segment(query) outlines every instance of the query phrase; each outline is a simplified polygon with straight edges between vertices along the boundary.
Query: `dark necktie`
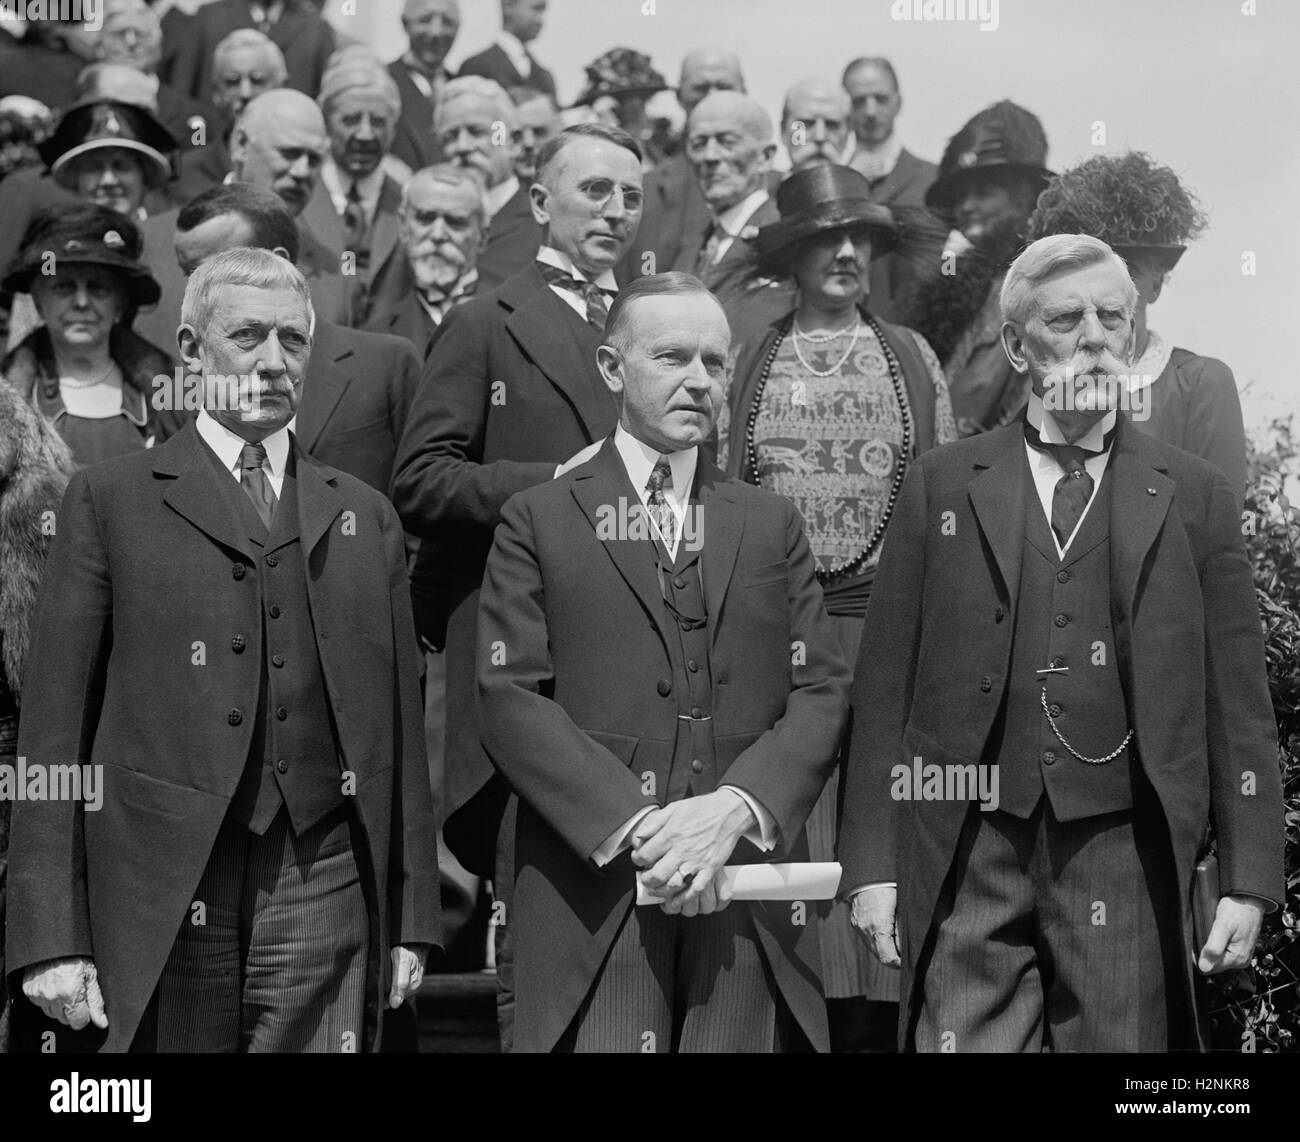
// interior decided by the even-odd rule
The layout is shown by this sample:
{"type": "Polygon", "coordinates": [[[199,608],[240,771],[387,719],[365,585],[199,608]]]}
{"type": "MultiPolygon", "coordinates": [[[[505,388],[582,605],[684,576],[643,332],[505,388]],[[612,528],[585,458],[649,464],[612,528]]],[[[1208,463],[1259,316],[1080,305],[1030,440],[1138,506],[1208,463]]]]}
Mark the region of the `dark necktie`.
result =
{"type": "Polygon", "coordinates": [[[368,259],[368,251],[366,247],[366,233],[367,229],[364,210],[357,184],[354,180],[349,189],[343,219],[345,230],[345,247],[356,255],[358,269],[363,269],[368,259]]]}
{"type": "Polygon", "coordinates": [[[1090,450],[1075,445],[1057,444],[1044,442],[1035,426],[1025,421],[1025,440],[1036,450],[1052,456],[1065,473],[1055,486],[1052,503],[1051,526],[1060,544],[1064,547],[1077,526],[1093,493],[1095,482],[1086,470],[1085,463],[1089,457],[1101,455],[1110,448],[1115,432],[1114,427],[1105,436],[1102,450],[1090,450]]]}
{"type": "Polygon", "coordinates": [[[694,269],[695,276],[701,277],[715,264],[723,233],[717,225],[710,225],[696,258],[694,269]]]}
{"type": "Polygon", "coordinates": [[[277,500],[264,469],[266,454],[264,447],[261,443],[246,443],[242,448],[240,456],[241,484],[266,528],[270,531],[277,500]]]}
{"type": "Polygon", "coordinates": [[[647,482],[646,488],[650,493],[647,504],[648,512],[658,527],[666,548],[671,552],[675,540],[677,520],[664,492],[665,487],[671,488],[672,484],[671,468],[667,459],[661,456],[654,466],[647,482]]]}
{"type": "Polygon", "coordinates": [[[599,331],[603,333],[608,313],[608,303],[605,297],[605,291],[593,282],[587,281],[580,281],[562,269],[539,261],[537,265],[548,285],[555,286],[578,294],[584,298],[586,309],[586,320],[599,331]]]}

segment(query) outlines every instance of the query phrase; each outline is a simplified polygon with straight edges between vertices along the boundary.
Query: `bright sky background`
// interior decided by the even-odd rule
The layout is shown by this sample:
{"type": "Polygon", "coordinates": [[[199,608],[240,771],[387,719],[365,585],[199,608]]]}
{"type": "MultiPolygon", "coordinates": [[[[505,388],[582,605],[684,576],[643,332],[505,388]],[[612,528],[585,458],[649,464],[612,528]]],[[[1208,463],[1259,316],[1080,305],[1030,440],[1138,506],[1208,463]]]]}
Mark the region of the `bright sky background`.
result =
{"type": "MultiPolygon", "coordinates": [[[[937,162],[948,139],[973,112],[1003,97],[1022,103],[1041,117],[1050,143],[1049,164],[1059,170],[1094,154],[1141,148],[1172,168],[1197,192],[1210,215],[1210,230],[1186,255],[1151,315],[1151,325],[1180,346],[1227,361],[1243,390],[1248,427],[1300,404],[1300,380],[1292,360],[1300,318],[1300,75],[1295,60],[1300,41],[1300,4],[1293,0],[1254,0],[1259,14],[1243,15],[1243,0],[999,0],[997,30],[980,31],[977,22],[902,22],[891,19],[892,0],[653,0],[654,14],[642,14],[647,0],[550,0],[548,22],[533,52],[556,76],[562,102],[574,99],[583,86],[583,65],[615,45],[641,49],[674,85],[683,54],[693,47],[721,43],[740,53],[750,91],[777,118],[784,89],[799,78],[819,74],[837,78],[848,59],[861,54],[887,54],[898,70],[905,102],[897,127],[909,150],[937,162]],[[1256,275],[1242,276],[1245,252],[1255,254],[1256,275]],[[1105,125],[1105,146],[1091,142],[1097,121],[1105,125]]],[[[404,49],[399,0],[354,0],[358,15],[334,21],[375,45],[387,59],[404,49]]],[[[498,0],[461,0],[462,28],[449,60],[452,65],[487,45],[499,26],[498,0]]]]}

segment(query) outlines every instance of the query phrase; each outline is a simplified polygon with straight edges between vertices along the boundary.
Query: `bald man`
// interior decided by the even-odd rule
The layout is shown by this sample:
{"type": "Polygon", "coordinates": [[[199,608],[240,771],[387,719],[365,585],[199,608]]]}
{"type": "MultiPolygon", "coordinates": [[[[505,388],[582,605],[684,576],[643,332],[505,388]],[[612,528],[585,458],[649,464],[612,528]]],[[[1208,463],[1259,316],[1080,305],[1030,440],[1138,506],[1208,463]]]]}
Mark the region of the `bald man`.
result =
{"type": "Polygon", "coordinates": [[[688,116],[685,151],[701,194],[710,210],[705,225],[683,236],[683,244],[672,267],[699,276],[725,305],[742,289],[737,273],[746,266],[753,237],[758,228],[780,218],[771,194],[772,162],[776,149],[772,120],[761,106],[747,95],[734,91],[716,90],[700,101],[688,116]]]}
{"type": "MultiPolygon", "coordinates": [[[[615,272],[619,282],[624,284],[642,274],[666,271],[676,263],[687,235],[699,235],[712,220],[709,208],[698,187],[692,167],[684,151],[679,151],[646,176],[644,212],[636,241],[615,272]]],[[[716,47],[703,47],[688,52],[683,61],[677,92],[678,101],[688,114],[710,93],[716,91],[745,92],[745,86],[739,58],[735,53],[716,47]]]]}
{"type": "Polygon", "coordinates": [[[850,153],[850,118],[851,102],[846,91],[832,80],[819,77],[811,77],[798,82],[787,91],[783,106],[781,132],[791,174],[815,165],[830,163],[845,163],[850,153]]]}

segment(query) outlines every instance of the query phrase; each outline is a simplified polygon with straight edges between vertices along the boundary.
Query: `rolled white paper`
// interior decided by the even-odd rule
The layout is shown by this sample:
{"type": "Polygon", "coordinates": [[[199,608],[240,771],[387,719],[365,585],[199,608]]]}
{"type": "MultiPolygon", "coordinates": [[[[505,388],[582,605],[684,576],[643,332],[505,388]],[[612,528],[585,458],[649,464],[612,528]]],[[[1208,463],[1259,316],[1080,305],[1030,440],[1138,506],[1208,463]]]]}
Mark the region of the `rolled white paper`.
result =
{"type": "MultiPolygon", "coordinates": [[[[823,900],[834,899],[841,876],[841,864],[834,862],[805,862],[726,866],[722,871],[723,878],[731,887],[733,900],[770,901],[823,900]]],[[[642,872],[637,872],[637,905],[661,904],[664,898],[645,887],[642,881],[642,872]]]]}

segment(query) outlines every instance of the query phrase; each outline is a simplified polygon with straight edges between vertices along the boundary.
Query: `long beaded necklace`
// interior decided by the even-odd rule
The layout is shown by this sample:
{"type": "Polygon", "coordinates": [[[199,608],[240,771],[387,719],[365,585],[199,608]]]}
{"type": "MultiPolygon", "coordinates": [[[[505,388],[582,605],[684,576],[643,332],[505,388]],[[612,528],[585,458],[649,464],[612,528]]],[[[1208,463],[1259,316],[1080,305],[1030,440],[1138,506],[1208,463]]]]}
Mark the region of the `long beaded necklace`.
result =
{"type": "MultiPolygon", "coordinates": [[[[909,461],[913,438],[912,421],[901,369],[896,356],[875,318],[867,313],[866,323],[875,335],[884,354],[900,412],[903,428],[903,439],[897,467],[881,517],[862,552],[846,565],[830,570],[816,569],[816,575],[821,582],[856,574],[872,556],[882,540],[898,498],[909,461]]],[[[748,463],[757,483],[759,476],[758,456],[754,441],[754,433],[764,391],[773,365],[781,345],[794,328],[794,314],[780,326],[762,367],[747,420],[745,440],[748,463]]],[[[847,353],[835,371],[847,360],[847,353]]],[[[831,375],[817,373],[809,368],[817,376],[831,375]]],[[[808,367],[799,354],[800,362],[808,367]]]]}

